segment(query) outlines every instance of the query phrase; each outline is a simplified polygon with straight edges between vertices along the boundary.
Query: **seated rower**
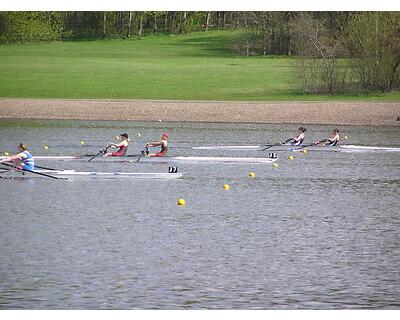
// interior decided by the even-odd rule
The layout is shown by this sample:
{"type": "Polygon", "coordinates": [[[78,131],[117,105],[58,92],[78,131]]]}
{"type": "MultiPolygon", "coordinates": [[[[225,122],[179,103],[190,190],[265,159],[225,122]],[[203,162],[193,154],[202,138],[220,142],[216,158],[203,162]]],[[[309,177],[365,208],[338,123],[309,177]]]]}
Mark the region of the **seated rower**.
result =
{"type": "Polygon", "coordinates": [[[34,169],[34,160],[32,155],[27,149],[27,145],[23,143],[20,143],[17,147],[17,148],[19,152],[18,154],[11,156],[3,158],[5,159],[0,160],[0,163],[7,162],[13,162],[17,164],[16,168],[19,170],[33,171],[34,169]]]}
{"type": "Polygon", "coordinates": [[[120,143],[114,144],[115,143],[110,144],[107,148],[110,147],[117,148],[119,149],[115,152],[107,152],[103,155],[106,156],[122,157],[126,155],[126,154],[129,143],[129,138],[127,133],[121,133],[120,136],[122,141],[120,143]]]}
{"type": "Polygon", "coordinates": [[[335,129],[334,128],[332,137],[325,139],[321,141],[316,141],[315,144],[322,146],[335,146],[339,143],[340,139],[339,133],[339,129],[335,129]]]}
{"type": "Polygon", "coordinates": [[[301,145],[305,137],[305,133],[307,130],[303,127],[299,127],[297,135],[285,141],[284,144],[289,143],[292,145],[297,146],[301,145]]]}
{"type": "Polygon", "coordinates": [[[156,141],[147,143],[146,146],[146,156],[151,157],[164,157],[167,155],[168,149],[168,141],[169,137],[168,133],[163,133],[160,141],[156,141]],[[158,153],[148,153],[148,147],[157,147],[155,146],[160,146],[161,148],[160,152],[158,153]]]}

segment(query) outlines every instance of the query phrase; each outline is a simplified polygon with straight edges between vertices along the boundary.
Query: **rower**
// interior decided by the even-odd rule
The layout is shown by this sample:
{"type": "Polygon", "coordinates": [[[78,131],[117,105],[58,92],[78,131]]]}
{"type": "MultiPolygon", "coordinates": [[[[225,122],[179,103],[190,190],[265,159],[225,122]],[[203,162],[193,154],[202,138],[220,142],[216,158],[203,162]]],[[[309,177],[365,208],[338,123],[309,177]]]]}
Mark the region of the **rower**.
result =
{"type": "Polygon", "coordinates": [[[307,130],[303,127],[299,127],[297,135],[285,141],[284,144],[289,143],[289,141],[291,145],[293,145],[297,146],[301,145],[305,137],[305,133],[307,130]]]}
{"type": "Polygon", "coordinates": [[[161,137],[160,141],[156,141],[150,142],[146,144],[146,156],[149,157],[164,157],[167,155],[168,149],[168,141],[169,137],[168,133],[163,133],[161,137]],[[148,153],[148,147],[156,147],[158,146],[162,147],[159,153],[148,153]]]}
{"type": "Polygon", "coordinates": [[[127,133],[121,133],[120,136],[122,141],[121,142],[117,144],[113,143],[108,146],[110,147],[117,148],[119,149],[115,152],[108,152],[104,154],[104,156],[108,156],[121,157],[125,156],[126,154],[129,143],[129,138],[127,133]]]}
{"type": "Polygon", "coordinates": [[[33,171],[34,169],[34,160],[32,155],[27,149],[27,145],[23,143],[20,143],[17,147],[17,148],[19,152],[18,154],[11,156],[3,158],[5,159],[0,160],[0,163],[7,162],[15,162],[16,164],[16,168],[19,170],[33,171]]]}
{"type": "Polygon", "coordinates": [[[317,141],[314,143],[323,146],[335,146],[339,143],[340,139],[339,133],[339,129],[334,129],[333,131],[333,135],[329,138],[325,139],[321,141],[317,141]]]}

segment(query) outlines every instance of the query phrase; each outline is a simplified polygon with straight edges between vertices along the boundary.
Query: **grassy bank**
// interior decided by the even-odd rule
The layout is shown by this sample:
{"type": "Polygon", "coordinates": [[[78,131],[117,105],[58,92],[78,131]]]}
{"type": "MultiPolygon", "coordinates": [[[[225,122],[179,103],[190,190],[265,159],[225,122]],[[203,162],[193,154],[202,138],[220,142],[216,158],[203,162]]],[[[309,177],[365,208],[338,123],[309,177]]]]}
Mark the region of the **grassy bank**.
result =
{"type": "Polygon", "coordinates": [[[206,32],[188,35],[170,36],[163,35],[131,40],[115,40],[15,45],[0,45],[0,97],[35,98],[88,98],[198,100],[256,101],[283,100],[400,100],[400,92],[365,96],[345,96],[301,95],[296,89],[292,67],[295,59],[283,57],[245,57],[237,55],[231,49],[233,38],[239,36],[238,32],[221,31],[206,32]]]}

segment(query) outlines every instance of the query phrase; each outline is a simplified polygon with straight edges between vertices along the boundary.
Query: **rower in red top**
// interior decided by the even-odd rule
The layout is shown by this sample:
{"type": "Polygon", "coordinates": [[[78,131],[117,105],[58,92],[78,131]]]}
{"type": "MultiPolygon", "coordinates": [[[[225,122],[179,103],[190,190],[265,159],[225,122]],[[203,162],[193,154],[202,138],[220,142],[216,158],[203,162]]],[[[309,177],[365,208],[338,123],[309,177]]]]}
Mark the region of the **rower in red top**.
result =
{"type": "Polygon", "coordinates": [[[120,136],[122,141],[120,143],[116,144],[113,143],[108,146],[110,147],[117,148],[119,149],[115,152],[108,152],[104,154],[104,156],[108,156],[121,157],[125,156],[127,152],[127,150],[129,143],[129,138],[127,133],[121,133],[120,136]]]}
{"type": "Polygon", "coordinates": [[[161,137],[160,141],[155,141],[147,143],[146,146],[146,150],[148,150],[147,148],[150,147],[155,147],[160,146],[161,148],[160,152],[156,153],[148,153],[148,151],[145,153],[147,153],[146,156],[151,157],[164,157],[167,155],[168,149],[168,141],[169,137],[168,133],[163,133],[161,137]]]}

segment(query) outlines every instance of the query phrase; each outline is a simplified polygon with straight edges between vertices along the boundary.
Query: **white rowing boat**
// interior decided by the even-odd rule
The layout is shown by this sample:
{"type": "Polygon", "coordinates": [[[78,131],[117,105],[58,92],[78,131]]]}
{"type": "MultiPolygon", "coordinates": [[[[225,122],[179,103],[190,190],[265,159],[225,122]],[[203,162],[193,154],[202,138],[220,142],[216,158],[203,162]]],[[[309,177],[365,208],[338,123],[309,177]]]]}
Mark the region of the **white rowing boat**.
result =
{"type": "Polygon", "coordinates": [[[43,170],[25,171],[21,171],[4,169],[0,169],[0,178],[4,178],[8,179],[19,178],[46,177],[47,174],[54,177],[63,178],[127,178],[150,179],[177,179],[182,177],[185,173],[179,173],[151,172],[153,173],[147,172],[86,172],[71,170],[43,170]]]}
{"type": "MultiPolygon", "coordinates": [[[[276,158],[258,157],[203,157],[181,156],[174,157],[141,157],[138,162],[159,162],[163,163],[176,162],[206,162],[229,163],[271,163],[277,160],[276,158]]],[[[128,156],[124,157],[108,157],[98,156],[91,162],[99,162],[103,161],[112,162],[126,162],[135,163],[139,156],[131,157],[128,156]]],[[[88,156],[34,156],[34,160],[82,160],[87,161],[91,158],[88,156]]]]}
{"type": "MultiPolygon", "coordinates": [[[[165,157],[164,159],[173,161],[190,162],[214,162],[227,163],[231,162],[246,163],[271,163],[277,160],[276,158],[258,157],[205,157],[183,156],[178,156],[176,157],[165,157]]],[[[139,161],[145,160],[143,161],[153,161],[158,159],[155,157],[148,158],[143,158],[139,161]]]]}
{"type": "MultiPolygon", "coordinates": [[[[349,152],[400,152],[400,148],[396,147],[384,147],[372,146],[350,145],[328,146],[304,146],[282,145],[277,146],[273,146],[265,150],[274,151],[299,151],[305,148],[310,151],[326,151],[349,152]]],[[[220,146],[204,146],[192,147],[192,149],[199,150],[234,150],[238,151],[249,150],[257,150],[261,151],[269,145],[240,145],[236,146],[232,145],[222,145],[220,146]]]]}
{"type": "Polygon", "coordinates": [[[221,145],[219,146],[202,146],[192,147],[192,149],[199,150],[256,150],[261,148],[265,146],[257,145],[237,145],[239,146],[231,145],[221,145]]]}

